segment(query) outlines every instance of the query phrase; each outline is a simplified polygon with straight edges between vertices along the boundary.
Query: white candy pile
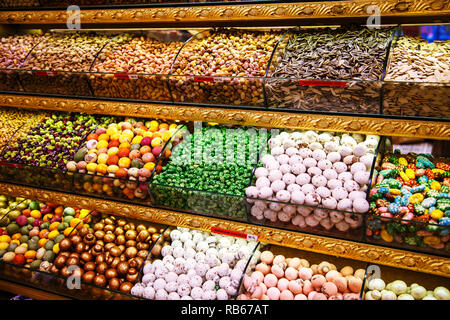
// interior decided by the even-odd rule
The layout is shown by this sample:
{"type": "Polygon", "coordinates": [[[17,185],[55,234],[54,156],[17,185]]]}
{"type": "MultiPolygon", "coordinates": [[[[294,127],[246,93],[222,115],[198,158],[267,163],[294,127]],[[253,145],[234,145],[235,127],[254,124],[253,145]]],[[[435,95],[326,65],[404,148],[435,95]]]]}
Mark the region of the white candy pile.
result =
{"type": "MultiPolygon", "coordinates": [[[[142,282],[137,284],[132,288],[131,293],[148,299],[165,300],[225,300],[232,299],[237,293],[240,281],[248,261],[257,243],[251,241],[178,227],[170,232],[171,244],[163,247],[161,251],[162,258],[146,263],[143,270],[142,282]]],[[[256,250],[249,264],[254,267],[259,258],[260,251],[256,250]]]]}
{"type": "Polygon", "coordinates": [[[250,213],[259,220],[268,219],[273,222],[279,221],[288,222],[301,227],[307,226],[314,227],[320,225],[329,231],[334,226],[339,230],[344,232],[351,228],[356,228],[362,225],[362,216],[349,213],[363,213],[369,210],[369,204],[366,199],[366,195],[374,156],[380,137],[375,135],[320,133],[313,131],[304,132],[283,132],[269,140],[270,153],[263,156],[261,160],[264,166],[255,170],[256,184],[246,189],[246,195],[251,198],[271,200],[276,202],[249,200],[253,205],[250,213]],[[285,204],[278,202],[321,207],[316,209],[309,207],[285,204]]]}

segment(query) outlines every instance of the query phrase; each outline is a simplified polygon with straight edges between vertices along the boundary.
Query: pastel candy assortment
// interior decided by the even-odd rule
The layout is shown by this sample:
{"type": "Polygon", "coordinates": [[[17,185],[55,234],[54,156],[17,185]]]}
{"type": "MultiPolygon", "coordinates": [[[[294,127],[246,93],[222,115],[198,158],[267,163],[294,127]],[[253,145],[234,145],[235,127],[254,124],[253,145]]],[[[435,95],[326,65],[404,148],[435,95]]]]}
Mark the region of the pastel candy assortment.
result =
{"type": "Polygon", "coordinates": [[[307,225],[313,227],[320,225],[328,230],[335,227],[341,231],[346,231],[350,228],[359,228],[363,222],[360,214],[369,211],[369,205],[366,196],[374,155],[380,138],[374,135],[323,133],[312,131],[296,132],[282,132],[268,141],[269,153],[261,157],[262,166],[255,170],[255,184],[246,189],[246,197],[269,200],[270,201],[247,200],[252,203],[251,214],[258,220],[268,219],[273,222],[279,221],[303,227],[307,225]]]}

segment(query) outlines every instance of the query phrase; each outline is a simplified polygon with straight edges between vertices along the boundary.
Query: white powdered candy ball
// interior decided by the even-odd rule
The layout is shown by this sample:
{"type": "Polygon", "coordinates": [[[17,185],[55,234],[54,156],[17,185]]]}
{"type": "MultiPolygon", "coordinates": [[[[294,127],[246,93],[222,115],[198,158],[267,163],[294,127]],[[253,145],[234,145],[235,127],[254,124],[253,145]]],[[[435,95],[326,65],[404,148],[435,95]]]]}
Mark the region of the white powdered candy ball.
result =
{"type": "MultiPolygon", "coordinates": [[[[176,281],[178,277],[178,276],[175,272],[171,271],[172,272],[168,272],[165,276],[164,279],[167,283],[170,282],[176,282],[176,281]]],[[[167,292],[171,292],[173,291],[169,291],[167,292]]]]}
{"type": "Polygon", "coordinates": [[[330,161],[326,159],[321,159],[323,160],[319,160],[317,166],[322,170],[330,169],[332,168],[332,164],[331,161],[330,161]]]}
{"type": "Polygon", "coordinates": [[[365,164],[365,165],[368,171],[371,167],[374,159],[374,155],[372,154],[367,154],[361,157],[360,157],[359,161],[365,164]]]}
{"type": "MultiPolygon", "coordinates": [[[[218,266],[221,263],[219,259],[215,256],[208,256],[207,254],[205,261],[208,268],[208,269],[214,267],[218,266]]],[[[206,267],[203,267],[206,269],[201,272],[203,273],[202,276],[204,276],[205,275],[207,271],[206,267]]]]}
{"type": "Polygon", "coordinates": [[[283,176],[283,183],[284,181],[286,185],[289,185],[295,183],[296,178],[297,177],[290,173],[285,173],[283,176]]]}
{"type": "Polygon", "coordinates": [[[288,164],[288,163],[290,159],[290,157],[286,154],[279,154],[281,155],[277,156],[276,160],[278,161],[280,165],[287,164],[288,164]]]}
{"type": "MultiPolygon", "coordinates": [[[[169,263],[173,263],[173,262],[175,259],[173,255],[167,255],[163,258],[162,262],[163,260],[165,266],[166,265],[169,263]]],[[[174,249],[178,248],[180,247],[177,247],[174,249]]]]}
{"type": "Polygon", "coordinates": [[[326,178],[322,175],[314,175],[312,179],[312,183],[316,188],[319,187],[323,187],[327,185],[327,178],[326,178]]]}
{"type": "Polygon", "coordinates": [[[271,187],[269,185],[268,187],[264,187],[260,189],[258,194],[258,198],[267,199],[271,197],[273,193],[273,191],[271,187]]]}
{"type": "Polygon", "coordinates": [[[286,222],[290,221],[291,216],[288,214],[282,211],[281,211],[277,213],[277,218],[282,222],[286,222]]]}
{"type": "Polygon", "coordinates": [[[220,279],[220,276],[218,274],[217,268],[213,268],[209,270],[208,271],[205,277],[208,280],[214,281],[217,285],[220,279]]]}
{"type": "Polygon", "coordinates": [[[353,150],[353,154],[358,157],[360,157],[366,154],[367,150],[366,146],[363,143],[359,143],[353,150]]]}
{"type": "Polygon", "coordinates": [[[322,175],[322,170],[320,168],[316,167],[310,167],[309,169],[308,167],[307,173],[311,176],[322,175]]]}
{"type": "Polygon", "coordinates": [[[219,291],[218,289],[216,293],[217,299],[218,300],[228,300],[228,296],[227,292],[223,289],[219,289],[219,291]]]}
{"type": "Polygon", "coordinates": [[[180,241],[184,242],[183,243],[187,241],[192,239],[192,234],[189,232],[182,232],[181,236],[180,237],[180,241]]]}
{"type": "Polygon", "coordinates": [[[375,150],[378,144],[378,140],[374,139],[367,139],[364,143],[364,144],[368,149],[375,150]]]}
{"type": "Polygon", "coordinates": [[[351,191],[349,195],[349,199],[353,201],[358,198],[360,198],[365,199],[366,197],[366,193],[361,191],[351,191]]]}
{"type": "Polygon", "coordinates": [[[325,143],[329,141],[331,141],[332,137],[332,135],[328,133],[320,133],[318,137],[318,141],[321,143],[325,143]]]}
{"type": "Polygon", "coordinates": [[[196,287],[192,288],[190,295],[194,300],[201,300],[203,295],[203,290],[199,287],[196,287]]]}
{"type": "Polygon", "coordinates": [[[187,295],[186,296],[182,296],[180,300],[193,300],[193,298],[191,296],[187,295]]]}
{"type": "Polygon", "coordinates": [[[305,220],[306,225],[307,225],[311,227],[316,227],[319,223],[320,221],[314,218],[315,217],[311,215],[305,218],[305,220]]]}
{"type": "MultiPolygon", "coordinates": [[[[207,263],[198,263],[194,268],[198,276],[202,277],[206,275],[206,273],[210,268],[209,262],[214,259],[214,258],[210,256],[206,256],[205,261],[207,263]]],[[[192,287],[192,284],[191,285],[192,287]]]]}
{"type": "Polygon", "coordinates": [[[344,188],[340,187],[336,188],[335,187],[332,191],[332,195],[335,199],[339,201],[340,200],[347,198],[348,194],[348,193],[344,188]]]}
{"type": "Polygon", "coordinates": [[[265,166],[269,171],[274,170],[278,170],[280,165],[278,162],[278,161],[275,160],[273,161],[268,162],[265,166]]]}
{"type": "Polygon", "coordinates": [[[339,222],[335,224],[335,226],[338,230],[342,232],[346,232],[349,228],[349,225],[344,221],[343,220],[339,221],[339,222]]]}
{"type": "Polygon", "coordinates": [[[173,252],[173,256],[174,258],[183,257],[184,253],[185,252],[183,247],[177,247],[175,248],[174,248],[173,252]]]}
{"type": "Polygon", "coordinates": [[[316,161],[324,160],[326,158],[326,154],[323,150],[319,149],[317,149],[313,151],[312,156],[316,161]]]}
{"type": "Polygon", "coordinates": [[[317,132],[311,130],[307,130],[309,131],[304,132],[304,139],[309,143],[311,143],[317,141],[318,137],[319,136],[317,132]]]}
{"type": "Polygon", "coordinates": [[[321,150],[323,149],[323,147],[321,143],[319,142],[314,142],[310,144],[309,147],[312,151],[321,150]]]}
{"type": "Polygon", "coordinates": [[[299,151],[299,155],[304,159],[305,159],[311,156],[312,155],[312,151],[308,148],[301,148],[299,151]]]}
{"type": "Polygon", "coordinates": [[[305,195],[302,191],[298,190],[291,192],[291,199],[293,203],[299,204],[303,204],[305,199],[305,195]]]}
{"type": "Polygon", "coordinates": [[[202,300],[215,300],[216,298],[216,294],[215,290],[211,290],[207,291],[204,291],[202,296],[202,300]]]}
{"type": "Polygon", "coordinates": [[[322,204],[325,208],[330,209],[335,209],[337,206],[337,200],[331,197],[329,197],[327,198],[322,200],[322,204]]]}
{"type": "Polygon", "coordinates": [[[327,156],[327,160],[328,160],[333,163],[334,163],[341,160],[341,156],[339,152],[329,152],[327,156]]]}
{"type": "Polygon", "coordinates": [[[292,156],[297,154],[298,153],[298,149],[295,147],[289,147],[288,149],[287,147],[285,152],[289,157],[293,157],[292,156]]]}
{"type": "Polygon", "coordinates": [[[294,140],[295,141],[299,142],[303,140],[304,134],[304,133],[297,131],[295,131],[290,134],[290,138],[294,140]]]}
{"type": "Polygon", "coordinates": [[[253,217],[254,216],[258,216],[263,214],[263,210],[259,207],[255,206],[253,206],[250,211],[253,217]]]}
{"type": "Polygon", "coordinates": [[[334,225],[329,218],[325,218],[325,219],[320,220],[320,224],[323,228],[327,230],[331,230],[332,229],[334,225]]]}
{"type": "Polygon", "coordinates": [[[155,297],[156,292],[154,288],[152,287],[146,287],[143,292],[143,297],[147,299],[153,300],[155,297]]]}
{"type": "Polygon", "coordinates": [[[323,186],[319,186],[316,190],[316,192],[322,199],[327,198],[331,195],[331,192],[327,187],[323,186]]]}
{"type": "Polygon", "coordinates": [[[180,231],[175,229],[176,230],[172,230],[170,233],[170,238],[173,240],[179,240],[181,235],[181,232],[180,231]]]}
{"type": "Polygon", "coordinates": [[[206,251],[209,247],[208,243],[206,241],[202,241],[198,243],[197,244],[196,248],[197,252],[206,252],[206,251]]]}
{"type": "Polygon", "coordinates": [[[154,270],[157,268],[161,268],[160,267],[164,266],[164,264],[162,260],[158,259],[154,260],[152,264],[150,265],[154,267],[152,274],[153,272],[154,274],[154,270]]]}
{"type": "Polygon", "coordinates": [[[228,237],[224,237],[219,240],[219,249],[224,248],[229,248],[232,244],[233,238],[228,237]]]}
{"type": "Polygon", "coordinates": [[[284,190],[286,186],[286,183],[284,181],[280,180],[275,180],[277,181],[272,182],[271,186],[270,186],[274,193],[276,193],[281,190],[284,190]]]}
{"type": "Polygon", "coordinates": [[[357,171],[354,175],[354,180],[358,183],[362,185],[364,185],[369,183],[370,173],[366,171],[357,171]]]}
{"type": "Polygon", "coordinates": [[[356,140],[350,136],[346,135],[343,135],[341,139],[341,145],[343,145],[353,149],[357,144],[356,140]]]}
{"type": "Polygon", "coordinates": [[[150,273],[154,273],[154,269],[155,269],[154,265],[153,265],[150,263],[146,263],[144,266],[143,270],[144,274],[150,273]]]}
{"type": "Polygon", "coordinates": [[[265,155],[261,158],[261,161],[264,166],[265,165],[269,162],[274,161],[275,161],[275,159],[272,155],[268,154],[267,154],[265,155]]]}
{"type": "Polygon", "coordinates": [[[193,235],[193,239],[192,240],[196,243],[197,243],[203,240],[203,238],[202,234],[197,232],[198,233],[194,233],[193,235]]]}
{"type": "Polygon", "coordinates": [[[189,269],[187,273],[187,275],[189,278],[190,281],[190,278],[197,275],[195,269],[189,269]]]}
{"type": "Polygon", "coordinates": [[[344,182],[344,187],[348,192],[357,191],[361,188],[360,187],[359,185],[356,181],[350,180],[348,180],[344,182]]]}
{"type": "Polygon", "coordinates": [[[337,209],[341,211],[351,211],[352,207],[352,202],[351,200],[346,198],[347,199],[343,199],[338,202],[337,209]]]}
{"type": "Polygon", "coordinates": [[[260,189],[264,187],[269,187],[270,185],[270,180],[266,177],[262,176],[262,177],[257,178],[256,182],[256,186],[259,190],[260,189]]]}
{"type": "Polygon", "coordinates": [[[280,137],[278,136],[276,137],[270,138],[268,142],[269,148],[271,149],[282,145],[282,140],[278,138],[280,137]]]}
{"type": "Polygon", "coordinates": [[[226,291],[228,295],[233,296],[235,296],[237,292],[237,289],[230,284],[229,286],[225,288],[226,291]]]}
{"type": "Polygon", "coordinates": [[[264,167],[260,167],[255,170],[255,176],[256,178],[263,177],[267,177],[269,173],[269,171],[264,167]]]}
{"type": "Polygon", "coordinates": [[[186,243],[185,241],[183,246],[185,249],[194,248],[196,247],[196,243],[191,239],[189,240],[187,240],[186,243]]]}
{"type": "Polygon", "coordinates": [[[161,255],[164,257],[168,255],[172,255],[173,251],[173,247],[169,245],[164,246],[161,250],[161,255]]]}
{"type": "Polygon", "coordinates": [[[286,164],[282,164],[279,169],[280,170],[282,174],[290,173],[291,171],[291,166],[289,164],[285,163],[286,164]]]}
{"type": "Polygon", "coordinates": [[[305,195],[310,194],[314,194],[315,192],[315,187],[311,184],[306,184],[302,186],[302,191],[305,195]]]}
{"type": "Polygon", "coordinates": [[[271,149],[271,155],[275,156],[280,155],[284,153],[284,147],[280,146],[277,146],[271,149]]]}
{"type": "Polygon", "coordinates": [[[343,172],[347,171],[347,165],[345,163],[341,162],[335,162],[333,165],[333,169],[339,174],[343,172]]]}
{"type": "MultiPolygon", "coordinates": [[[[274,210],[272,211],[277,211],[277,212],[281,210],[282,209],[282,205],[280,203],[274,202],[270,202],[269,205],[269,209],[274,210]]],[[[276,201],[277,201],[277,198],[275,197],[273,197],[269,200],[276,201]]]]}
{"type": "Polygon", "coordinates": [[[208,280],[203,283],[202,288],[204,291],[213,290],[215,289],[215,284],[216,286],[215,282],[211,280],[208,280]]]}
{"type": "Polygon", "coordinates": [[[204,240],[208,243],[209,247],[212,247],[216,245],[218,239],[217,238],[215,235],[210,235],[212,236],[206,236],[208,237],[204,240]]]}
{"type": "Polygon", "coordinates": [[[346,171],[345,172],[341,172],[338,176],[339,181],[342,181],[340,182],[345,183],[345,181],[351,180],[353,179],[353,175],[350,172],[346,171]]]}
{"type": "Polygon", "coordinates": [[[309,207],[299,206],[297,208],[297,212],[304,217],[308,216],[309,215],[310,215],[313,210],[313,209],[309,207]]]}
{"type": "Polygon", "coordinates": [[[272,182],[276,180],[280,180],[281,179],[283,174],[282,173],[280,170],[276,169],[277,170],[272,170],[269,172],[268,179],[269,179],[271,183],[272,182]]]}
{"type": "Polygon", "coordinates": [[[289,162],[288,163],[292,166],[296,163],[301,163],[303,162],[303,158],[298,154],[293,154],[295,155],[290,156],[289,162]]]}
{"type": "Polygon", "coordinates": [[[285,150],[289,148],[295,147],[297,144],[294,140],[287,138],[289,139],[284,140],[283,145],[283,146],[285,150]]]}
{"type": "Polygon", "coordinates": [[[180,300],[180,297],[177,292],[170,292],[168,295],[167,301],[168,300],[180,300]]]}
{"type": "Polygon", "coordinates": [[[152,273],[148,273],[144,275],[142,279],[142,283],[146,285],[150,283],[152,283],[156,280],[156,276],[152,273]]]}
{"type": "Polygon", "coordinates": [[[202,277],[198,275],[196,275],[191,277],[190,277],[189,281],[189,285],[192,287],[200,287],[202,284],[202,277]]]}
{"type": "Polygon", "coordinates": [[[288,191],[291,193],[293,193],[295,191],[301,191],[301,186],[295,183],[291,184],[289,184],[286,189],[288,191]]]}
{"type": "Polygon", "coordinates": [[[229,284],[230,286],[231,281],[230,277],[226,276],[224,277],[223,277],[219,280],[219,284],[220,288],[226,288],[229,284]]]}
{"type": "Polygon", "coordinates": [[[165,286],[165,290],[169,293],[177,291],[178,287],[178,284],[175,282],[167,282],[165,286]]]}
{"type": "Polygon", "coordinates": [[[292,224],[293,224],[300,227],[304,227],[306,226],[305,219],[302,215],[297,215],[291,220],[292,224]]]}
{"type": "Polygon", "coordinates": [[[188,284],[189,282],[190,277],[186,274],[180,274],[177,279],[177,282],[179,285],[184,284],[188,284]]]}
{"type": "Polygon", "coordinates": [[[306,171],[306,168],[304,164],[302,163],[294,163],[291,167],[291,172],[296,175],[307,172],[306,171]]]}
{"type": "Polygon", "coordinates": [[[359,158],[353,155],[349,155],[349,156],[344,157],[343,162],[348,165],[350,165],[354,163],[358,162],[358,160],[359,158]]]}
{"type": "Polygon", "coordinates": [[[247,197],[252,198],[257,198],[258,194],[259,191],[257,187],[253,186],[251,186],[247,188],[245,192],[247,197]]]}
{"type": "Polygon", "coordinates": [[[235,257],[233,253],[229,252],[225,254],[224,254],[222,258],[222,262],[228,264],[228,265],[232,264],[233,260],[234,262],[235,257]]]}
{"type": "Polygon", "coordinates": [[[272,221],[276,221],[277,215],[277,213],[275,211],[267,209],[267,210],[264,211],[264,216],[265,218],[270,220],[272,221]]]}
{"type": "Polygon", "coordinates": [[[243,272],[241,270],[237,269],[233,269],[230,274],[230,278],[232,283],[239,283],[240,280],[243,274],[243,272]]]}
{"type": "Polygon", "coordinates": [[[305,199],[305,204],[307,205],[316,206],[320,204],[321,200],[320,196],[319,196],[315,194],[309,193],[310,194],[306,194],[305,199]]]}
{"type": "Polygon", "coordinates": [[[332,190],[336,188],[342,187],[342,182],[340,180],[336,179],[332,179],[328,181],[327,186],[330,190],[332,190]]]}
{"type": "Polygon", "coordinates": [[[323,171],[323,176],[328,180],[336,179],[338,177],[338,173],[333,169],[329,168],[331,169],[327,169],[323,171]]]}
{"type": "Polygon", "coordinates": [[[191,288],[189,284],[187,283],[182,283],[178,285],[177,293],[178,293],[180,297],[184,297],[189,295],[191,291],[191,288]]]}
{"type": "Polygon", "coordinates": [[[166,284],[166,282],[163,278],[159,278],[155,280],[153,284],[153,288],[157,291],[161,289],[164,289],[166,284]]]}
{"type": "Polygon", "coordinates": [[[351,170],[350,170],[352,174],[354,174],[359,171],[367,172],[366,171],[366,166],[361,162],[357,162],[351,165],[351,170]]]}
{"type": "Polygon", "coordinates": [[[303,163],[306,168],[315,167],[317,165],[317,161],[315,159],[311,158],[307,158],[303,160],[303,163]]]}
{"type": "Polygon", "coordinates": [[[328,217],[328,210],[320,209],[315,209],[313,215],[315,219],[319,220],[319,221],[328,217]]]}
{"type": "Polygon", "coordinates": [[[291,216],[292,215],[296,212],[296,206],[290,205],[285,205],[287,206],[283,207],[282,211],[286,213],[291,216]]]}
{"type": "MultiPolygon", "coordinates": [[[[189,270],[195,268],[195,266],[197,263],[198,262],[205,261],[203,260],[197,260],[193,258],[188,258],[187,260],[186,258],[185,264],[186,270],[189,270]]],[[[196,258],[198,257],[196,253],[196,258]]],[[[198,254],[202,254],[204,253],[200,253],[198,254]]]]}
{"type": "Polygon", "coordinates": [[[296,183],[301,186],[302,186],[309,183],[311,179],[310,175],[305,173],[302,173],[298,175],[296,179],[296,183]]]}
{"type": "Polygon", "coordinates": [[[329,142],[325,142],[324,147],[327,152],[334,152],[338,151],[338,144],[333,141],[327,141],[329,142]]]}
{"type": "Polygon", "coordinates": [[[179,240],[174,240],[173,242],[172,240],[171,246],[175,249],[177,247],[183,247],[183,243],[179,240]]]}
{"type": "Polygon", "coordinates": [[[337,150],[341,156],[343,158],[347,156],[352,154],[353,153],[353,149],[346,146],[339,146],[337,150]]]}
{"type": "Polygon", "coordinates": [[[369,209],[369,205],[368,201],[362,198],[356,198],[353,202],[353,208],[354,212],[361,213],[367,212],[369,209]]]}
{"type": "Polygon", "coordinates": [[[335,224],[339,222],[344,219],[344,214],[340,212],[336,211],[331,211],[329,214],[331,222],[335,224]]]}
{"type": "Polygon", "coordinates": [[[290,193],[286,190],[281,190],[277,192],[276,197],[278,201],[287,202],[289,202],[290,198],[290,193]]]}
{"type": "Polygon", "coordinates": [[[219,276],[223,277],[228,275],[230,271],[228,263],[222,262],[218,267],[218,272],[219,276]]]}
{"type": "MultiPolygon", "coordinates": [[[[244,271],[247,264],[247,258],[248,260],[247,256],[246,258],[240,260],[236,263],[235,268],[238,269],[243,272],[244,271]]],[[[230,271],[231,273],[231,270],[230,271]]]]}
{"type": "Polygon", "coordinates": [[[142,296],[145,288],[142,284],[138,283],[139,284],[134,285],[131,290],[131,294],[134,295],[138,296],[142,296]]]}

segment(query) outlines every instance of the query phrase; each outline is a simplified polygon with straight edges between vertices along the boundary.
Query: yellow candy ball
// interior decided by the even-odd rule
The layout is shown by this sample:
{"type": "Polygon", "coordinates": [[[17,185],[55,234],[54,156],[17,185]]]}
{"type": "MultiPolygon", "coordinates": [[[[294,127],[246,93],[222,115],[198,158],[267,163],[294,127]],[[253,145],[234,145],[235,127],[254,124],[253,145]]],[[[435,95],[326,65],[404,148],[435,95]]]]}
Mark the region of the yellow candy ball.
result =
{"type": "Polygon", "coordinates": [[[141,140],[142,140],[143,136],[135,136],[132,140],[131,144],[140,144],[141,140]]]}
{"type": "Polygon", "coordinates": [[[97,167],[97,163],[91,163],[87,164],[86,168],[89,172],[93,173],[95,172],[97,167]]]}
{"type": "Polygon", "coordinates": [[[98,164],[106,164],[106,163],[108,159],[108,154],[104,153],[103,153],[99,155],[98,156],[97,160],[98,164]]]}
{"type": "Polygon", "coordinates": [[[97,145],[97,149],[107,148],[108,146],[108,141],[102,140],[98,142],[97,145]]]}
{"type": "Polygon", "coordinates": [[[154,147],[161,146],[163,141],[162,140],[162,139],[158,137],[153,139],[152,138],[151,146],[154,147]]]}

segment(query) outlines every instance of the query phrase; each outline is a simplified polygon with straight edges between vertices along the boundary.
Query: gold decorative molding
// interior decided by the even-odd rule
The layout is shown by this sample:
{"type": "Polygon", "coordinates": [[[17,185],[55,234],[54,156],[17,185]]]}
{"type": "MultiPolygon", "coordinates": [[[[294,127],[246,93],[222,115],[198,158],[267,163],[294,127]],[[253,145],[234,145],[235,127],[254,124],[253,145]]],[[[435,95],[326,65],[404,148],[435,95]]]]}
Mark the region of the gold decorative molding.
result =
{"type": "MultiPolygon", "coordinates": [[[[254,24],[263,22],[278,21],[285,25],[308,19],[365,19],[374,13],[369,9],[376,4],[382,18],[406,17],[410,18],[419,17],[444,16],[450,14],[450,5],[448,0],[346,0],[342,1],[329,1],[282,3],[250,4],[228,4],[213,6],[198,6],[152,7],[121,9],[81,10],[81,24],[146,24],[155,25],[164,23],[173,25],[188,24],[209,24],[213,26],[217,23],[232,23],[238,21],[254,24]]],[[[31,10],[27,11],[0,11],[0,24],[66,24],[68,16],[66,10],[31,10]]]]}
{"type": "Polygon", "coordinates": [[[96,211],[164,224],[197,229],[204,231],[211,231],[211,226],[237,232],[245,233],[258,236],[259,241],[330,255],[406,269],[443,276],[450,277],[450,259],[442,257],[419,253],[344,240],[336,239],[267,227],[253,225],[210,217],[200,216],[172,211],[153,208],[138,205],[76,195],[4,183],[0,183],[0,194],[5,194],[33,199],[40,201],[49,201],[64,205],[91,209],[96,211]]]}
{"type": "Polygon", "coordinates": [[[335,115],[297,113],[293,112],[281,112],[274,110],[223,108],[163,104],[128,102],[119,102],[107,100],[77,99],[21,95],[7,94],[0,94],[0,106],[4,106],[61,111],[65,111],[151,118],[161,118],[175,120],[214,122],[220,123],[266,127],[329,131],[338,132],[349,132],[382,135],[450,140],[450,122],[438,121],[424,121],[408,119],[391,119],[379,117],[335,115]]]}

